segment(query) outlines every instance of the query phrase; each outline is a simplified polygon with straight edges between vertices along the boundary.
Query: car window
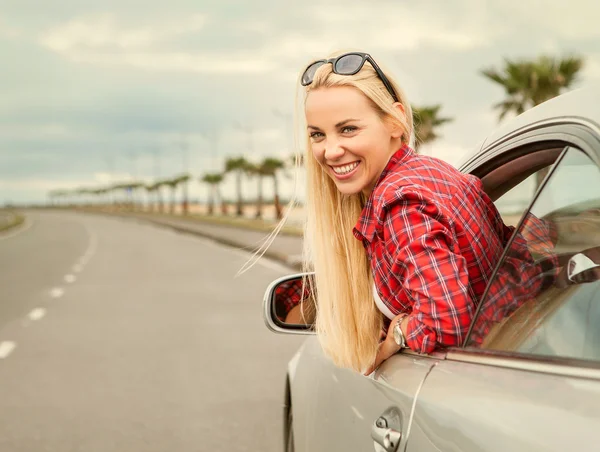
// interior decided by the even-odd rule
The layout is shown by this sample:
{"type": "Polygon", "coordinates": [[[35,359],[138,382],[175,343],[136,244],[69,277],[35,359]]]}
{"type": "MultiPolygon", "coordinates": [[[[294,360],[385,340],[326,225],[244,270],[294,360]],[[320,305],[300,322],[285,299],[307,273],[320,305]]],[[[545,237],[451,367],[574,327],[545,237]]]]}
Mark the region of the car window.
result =
{"type": "Polygon", "coordinates": [[[600,171],[595,163],[578,149],[568,148],[530,209],[526,212],[521,224],[508,245],[504,256],[488,287],[472,326],[466,345],[472,347],[550,356],[600,360],[600,220],[600,171]]]}
{"type": "Polygon", "coordinates": [[[494,202],[506,225],[516,226],[531,203],[537,190],[546,175],[547,175],[550,165],[532,174],[524,180],[512,188],[494,202]]]}

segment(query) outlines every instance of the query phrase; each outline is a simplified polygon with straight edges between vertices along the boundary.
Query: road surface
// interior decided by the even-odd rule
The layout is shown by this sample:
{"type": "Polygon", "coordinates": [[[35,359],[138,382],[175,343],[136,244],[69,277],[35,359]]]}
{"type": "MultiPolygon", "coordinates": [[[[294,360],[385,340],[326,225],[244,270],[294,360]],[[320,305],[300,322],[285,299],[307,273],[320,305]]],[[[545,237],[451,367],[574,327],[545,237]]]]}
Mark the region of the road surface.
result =
{"type": "Polygon", "coordinates": [[[19,232],[0,240],[0,452],[40,451],[132,452],[149,451],[281,451],[281,421],[285,367],[302,340],[296,336],[275,335],[267,330],[262,319],[262,296],[268,282],[291,271],[278,264],[266,261],[237,278],[233,276],[250,255],[206,240],[129,220],[71,213],[35,212],[28,214],[28,226],[19,232]]]}

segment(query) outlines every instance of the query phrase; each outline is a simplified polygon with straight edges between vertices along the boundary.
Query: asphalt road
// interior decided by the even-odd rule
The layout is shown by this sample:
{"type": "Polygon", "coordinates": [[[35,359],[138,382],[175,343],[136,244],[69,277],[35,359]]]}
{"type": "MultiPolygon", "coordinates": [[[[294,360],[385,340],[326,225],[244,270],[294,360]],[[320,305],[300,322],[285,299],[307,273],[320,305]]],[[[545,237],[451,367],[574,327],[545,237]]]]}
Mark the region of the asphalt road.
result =
{"type": "Polygon", "coordinates": [[[0,451],[84,451],[88,452],[127,451],[274,451],[282,449],[281,421],[285,367],[302,340],[295,336],[276,335],[267,331],[262,319],[262,296],[268,282],[291,271],[267,260],[235,279],[234,275],[248,257],[246,253],[155,226],[125,220],[78,214],[38,212],[29,214],[27,227],[0,240],[0,451]]]}

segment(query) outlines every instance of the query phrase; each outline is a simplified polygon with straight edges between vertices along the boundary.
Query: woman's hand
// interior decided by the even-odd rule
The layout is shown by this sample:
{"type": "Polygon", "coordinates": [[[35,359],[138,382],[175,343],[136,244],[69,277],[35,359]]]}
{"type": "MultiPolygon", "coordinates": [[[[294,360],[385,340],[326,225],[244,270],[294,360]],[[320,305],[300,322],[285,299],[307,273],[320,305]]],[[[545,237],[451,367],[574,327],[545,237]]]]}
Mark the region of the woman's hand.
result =
{"type": "Polygon", "coordinates": [[[406,338],[406,329],[408,321],[408,316],[401,314],[392,320],[388,329],[387,335],[383,342],[380,343],[374,364],[366,371],[364,375],[369,375],[384,361],[400,351],[400,346],[397,345],[394,339],[393,329],[399,317],[405,316],[401,323],[401,328],[406,338]]]}

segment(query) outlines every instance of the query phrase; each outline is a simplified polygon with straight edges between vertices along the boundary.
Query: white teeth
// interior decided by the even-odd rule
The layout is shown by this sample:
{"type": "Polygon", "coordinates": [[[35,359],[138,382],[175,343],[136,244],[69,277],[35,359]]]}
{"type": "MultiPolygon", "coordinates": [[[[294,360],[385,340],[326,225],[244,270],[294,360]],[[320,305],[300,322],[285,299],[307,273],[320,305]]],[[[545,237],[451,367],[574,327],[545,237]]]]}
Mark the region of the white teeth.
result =
{"type": "Polygon", "coordinates": [[[339,167],[332,167],[334,172],[337,174],[342,175],[346,174],[352,171],[358,166],[359,162],[357,162],[339,167]]]}

